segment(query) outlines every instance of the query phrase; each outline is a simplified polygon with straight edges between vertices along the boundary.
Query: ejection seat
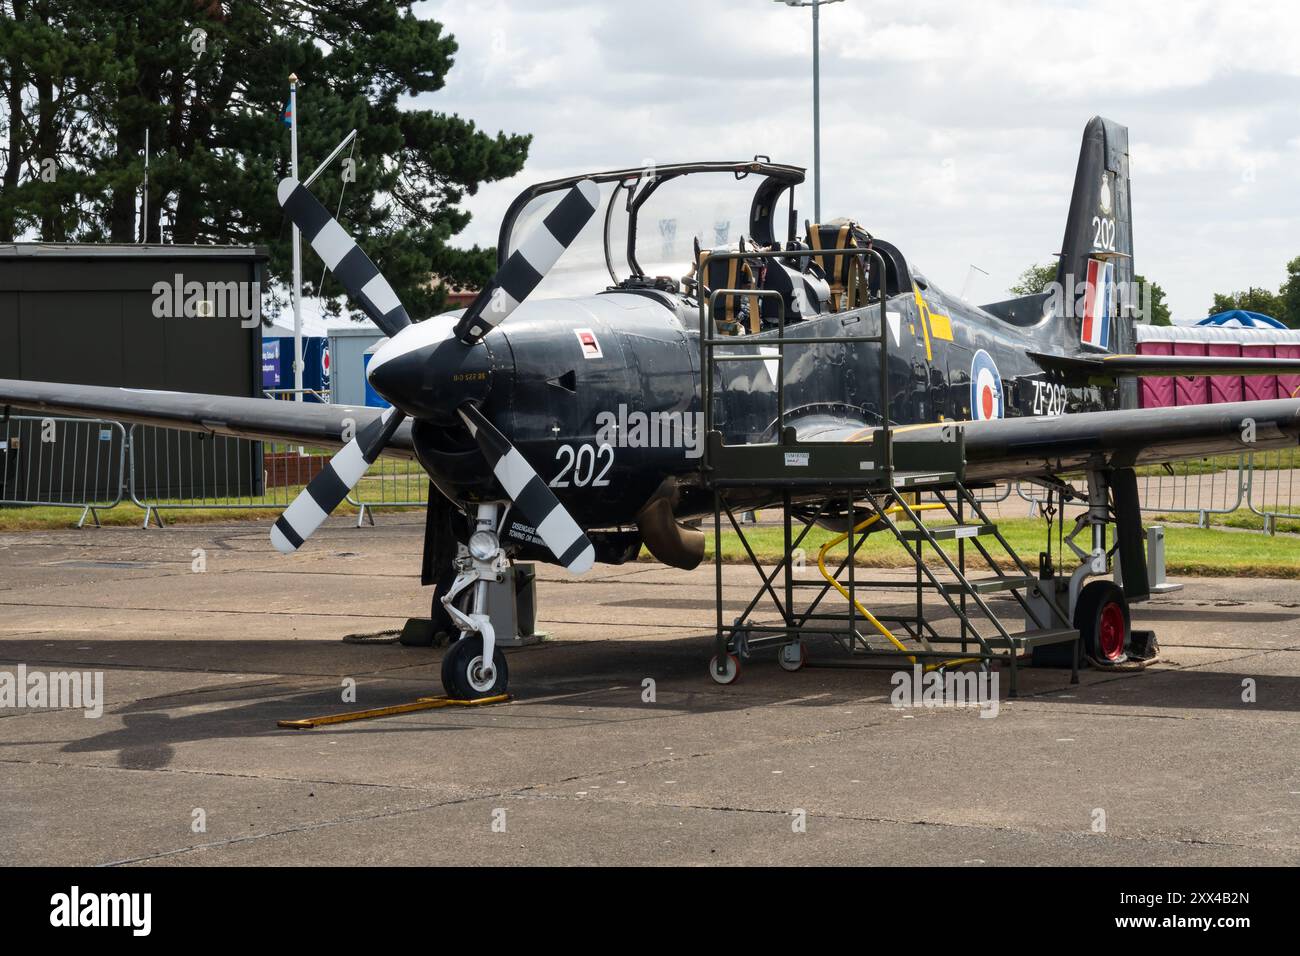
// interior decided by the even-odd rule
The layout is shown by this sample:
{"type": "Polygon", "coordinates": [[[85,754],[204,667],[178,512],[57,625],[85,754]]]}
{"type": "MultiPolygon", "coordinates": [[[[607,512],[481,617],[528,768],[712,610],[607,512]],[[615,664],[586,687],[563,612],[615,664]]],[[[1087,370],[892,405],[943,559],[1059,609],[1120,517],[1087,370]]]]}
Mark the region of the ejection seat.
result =
{"type": "MultiPolygon", "coordinates": [[[[741,259],[711,260],[712,254],[735,251],[730,249],[702,250],[697,237],[694,241],[695,258],[700,296],[707,298],[713,290],[724,289],[750,290],[756,288],[754,272],[750,264],[741,259]]],[[[716,300],[713,313],[715,332],[720,335],[740,335],[760,332],[761,322],[758,296],[723,295],[716,300]]],[[[742,239],[739,251],[745,251],[742,239]]]]}
{"type": "Polygon", "coordinates": [[[793,255],[787,258],[765,260],[759,284],[762,289],[778,292],[781,298],[764,297],[761,303],[763,326],[771,328],[779,327],[783,314],[786,325],[829,312],[830,286],[825,275],[817,265],[811,262],[804,247],[795,241],[785,249],[793,255]]]}
{"type": "Polygon", "coordinates": [[[847,219],[839,219],[823,224],[805,223],[808,246],[812,251],[812,262],[823,271],[830,285],[830,309],[835,313],[862,306],[867,301],[869,264],[866,256],[848,255],[830,256],[817,254],[827,250],[840,250],[852,248],[871,248],[874,238],[857,223],[847,219]]]}
{"type": "Polygon", "coordinates": [[[823,268],[830,282],[832,311],[838,312],[860,307],[880,298],[883,280],[885,298],[912,293],[911,274],[904,257],[894,245],[874,237],[862,227],[851,220],[839,219],[826,224],[805,224],[814,263],[823,268]],[[825,250],[859,248],[864,250],[862,255],[829,256],[817,254],[825,250]],[[884,276],[876,275],[880,270],[875,256],[866,254],[868,250],[879,253],[885,264],[884,276]]]}

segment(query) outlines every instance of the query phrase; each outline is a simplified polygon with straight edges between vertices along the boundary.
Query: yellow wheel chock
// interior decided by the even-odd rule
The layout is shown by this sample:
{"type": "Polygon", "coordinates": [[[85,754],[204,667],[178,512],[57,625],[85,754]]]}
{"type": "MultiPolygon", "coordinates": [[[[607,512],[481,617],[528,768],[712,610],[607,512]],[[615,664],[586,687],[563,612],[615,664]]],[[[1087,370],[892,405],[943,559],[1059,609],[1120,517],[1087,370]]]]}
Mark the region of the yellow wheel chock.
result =
{"type": "Polygon", "coordinates": [[[493,696],[469,700],[454,699],[446,697],[422,697],[413,702],[366,710],[314,717],[297,720],[283,720],[276,722],[279,728],[305,730],[322,726],[450,707],[468,707],[500,703],[512,699],[510,694],[502,694],[493,696]]]}

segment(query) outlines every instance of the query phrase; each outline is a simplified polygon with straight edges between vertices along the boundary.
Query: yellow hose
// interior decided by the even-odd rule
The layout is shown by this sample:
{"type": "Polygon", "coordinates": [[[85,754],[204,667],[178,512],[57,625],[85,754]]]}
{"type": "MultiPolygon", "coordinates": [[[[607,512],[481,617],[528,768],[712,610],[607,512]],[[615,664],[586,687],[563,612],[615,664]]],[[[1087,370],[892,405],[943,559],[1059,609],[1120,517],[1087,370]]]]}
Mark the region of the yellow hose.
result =
{"type": "MultiPolygon", "coordinates": [[[[851,595],[827,569],[825,559],[828,552],[848,538],[850,534],[864,531],[880,519],[881,513],[877,512],[852,529],[852,532],[844,532],[824,543],[819,550],[817,560],[819,570],[825,579],[847,600],[851,601],[860,615],[870,622],[873,627],[899,650],[907,652],[905,645],[867,609],[851,595]]],[[[978,662],[980,658],[958,658],[924,665],[923,670],[927,672],[948,666],[978,662]]],[[[941,509],[945,507],[942,503],[914,504],[911,510],[915,512],[941,509]]],[[[885,514],[894,515],[904,512],[901,507],[886,508],[885,514]]],[[[916,657],[908,653],[907,658],[914,666],[917,662],[916,657]]]]}

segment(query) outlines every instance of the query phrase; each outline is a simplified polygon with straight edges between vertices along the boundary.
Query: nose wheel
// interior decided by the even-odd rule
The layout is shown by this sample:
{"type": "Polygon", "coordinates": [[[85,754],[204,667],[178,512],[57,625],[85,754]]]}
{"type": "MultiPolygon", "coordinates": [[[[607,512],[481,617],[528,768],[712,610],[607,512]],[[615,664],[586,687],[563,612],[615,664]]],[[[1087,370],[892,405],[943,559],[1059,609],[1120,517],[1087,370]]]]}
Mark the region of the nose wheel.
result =
{"type": "Polygon", "coordinates": [[[458,700],[471,700],[508,693],[508,669],[504,655],[499,648],[494,648],[490,667],[484,660],[482,636],[475,634],[468,634],[451,645],[442,660],[441,677],[444,690],[448,697],[458,700]]]}

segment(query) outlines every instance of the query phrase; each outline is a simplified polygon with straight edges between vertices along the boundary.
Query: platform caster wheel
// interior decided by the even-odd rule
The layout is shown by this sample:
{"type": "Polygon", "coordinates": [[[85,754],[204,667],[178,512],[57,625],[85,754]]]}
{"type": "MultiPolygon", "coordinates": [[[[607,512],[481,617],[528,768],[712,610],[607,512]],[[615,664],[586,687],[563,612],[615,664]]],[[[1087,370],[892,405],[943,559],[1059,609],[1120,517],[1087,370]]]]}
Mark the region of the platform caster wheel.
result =
{"type": "Polygon", "coordinates": [[[778,653],[778,665],[787,672],[795,672],[800,670],[806,665],[807,659],[806,649],[802,643],[783,645],[778,653]]]}
{"type": "Polygon", "coordinates": [[[494,648],[491,670],[484,667],[482,637],[476,634],[469,634],[459,639],[449,647],[442,660],[441,677],[444,691],[449,698],[460,700],[469,700],[506,694],[508,685],[508,669],[505,657],[500,648],[494,648]]]}
{"type": "Polygon", "coordinates": [[[735,654],[727,654],[725,669],[720,673],[718,669],[718,659],[716,655],[709,661],[709,674],[716,684],[727,685],[734,683],[738,678],[740,670],[740,660],[735,654]]]}
{"type": "Polygon", "coordinates": [[[1078,598],[1074,618],[1075,627],[1079,630],[1085,654],[1097,660],[1105,662],[1118,662],[1125,659],[1131,636],[1131,618],[1128,603],[1121,588],[1109,581],[1094,581],[1084,587],[1078,598]]]}

